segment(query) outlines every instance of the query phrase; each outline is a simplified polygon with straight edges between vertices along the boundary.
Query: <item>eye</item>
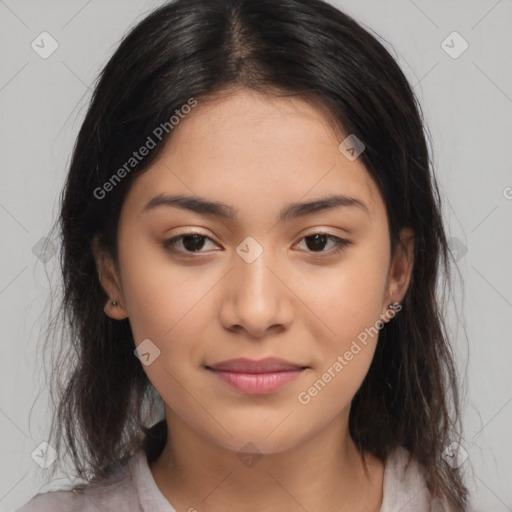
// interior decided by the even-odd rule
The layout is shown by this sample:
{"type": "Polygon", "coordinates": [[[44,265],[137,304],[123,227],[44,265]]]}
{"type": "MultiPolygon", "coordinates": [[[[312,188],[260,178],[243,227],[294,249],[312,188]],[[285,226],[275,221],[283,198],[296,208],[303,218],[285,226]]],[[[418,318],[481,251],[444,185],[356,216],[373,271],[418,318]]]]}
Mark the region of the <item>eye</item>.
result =
{"type": "Polygon", "coordinates": [[[209,237],[196,233],[186,233],[169,239],[164,242],[164,246],[168,249],[176,252],[189,253],[196,253],[205,252],[201,250],[204,246],[206,240],[212,241],[209,237]],[[178,243],[179,241],[184,249],[180,248],[177,248],[178,243]]]}
{"type": "Polygon", "coordinates": [[[322,256],[332,255],[336,254],[352,243],[352,242],[327,233],[320,232],[305,236],[302,240],[306,241],[307,250],[313,254],[318,253],[322,256]],[[323,250],[328,241],[331,241],[334,247],[330,250],[326,251],[323,250]]]}
{"type": "MultiPolygon", "coordinates": [[[[302,238],[301,242],[306,240],[307,252],[316,253],[320,255],[333,255],[338,253],[352,242],[327,233],[315,233],[302,238]],[[326,251],[323,250],[329,241],[335,246],[330,250],[326,251]]],[[[191,232],[180,235],[164,241],[164,247],[175,252],[188,254],[201,253],[206,241],[214,242],[210,238],[205,235],[191,232]]]]}

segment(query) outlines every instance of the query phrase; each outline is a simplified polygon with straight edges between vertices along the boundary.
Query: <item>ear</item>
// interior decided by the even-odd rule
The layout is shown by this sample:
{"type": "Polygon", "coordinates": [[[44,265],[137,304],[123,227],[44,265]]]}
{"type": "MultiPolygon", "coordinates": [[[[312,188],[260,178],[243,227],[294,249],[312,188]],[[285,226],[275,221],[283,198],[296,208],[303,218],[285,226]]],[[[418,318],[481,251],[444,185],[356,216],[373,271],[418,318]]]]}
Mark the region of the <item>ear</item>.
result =
{"type": "Polygon", "coordinates": [[[125,307],[125,298],[122,290],[120,277],[118,271],[111,255],[100,244],[97,234],[91,241],[91,248],[95,261],[100,283],[108,298],[104,310],[107,315],[114,319],[121,320],[129,316],[125,307]],[[117,306],[112,305],[112,301],[117,302],[117,306]]]}
{"type": "Polygon", "coordinates": [[[409,228],[404,228],[399,232],[400,240],[396,247],[390,267],[389,271],[387,291],[385,295],[383,307],[386,311],[389,304],[397,302],[400,303],[406,293],[410,282],[414,260],[414,232],[409,228]]]}

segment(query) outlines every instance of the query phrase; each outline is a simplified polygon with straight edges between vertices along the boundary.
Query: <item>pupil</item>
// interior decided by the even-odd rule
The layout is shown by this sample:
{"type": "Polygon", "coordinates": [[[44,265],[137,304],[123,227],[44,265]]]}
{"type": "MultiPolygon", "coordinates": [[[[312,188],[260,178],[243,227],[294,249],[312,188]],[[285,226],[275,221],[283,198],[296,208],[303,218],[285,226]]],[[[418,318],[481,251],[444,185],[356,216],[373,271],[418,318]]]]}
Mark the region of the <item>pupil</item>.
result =
{"type": "Polygon", "coordinates": [[[325,235],[319,234],[315,234],[317,235],[313,235],[306,237],[306,241],[308,248],[308,249],[313,250],[315,247],[320,250],[324,248],[327,236],[325,235]],[[313,248],[309,242],[308,244],[308,239],[314,239],[313,248]],[[318,246],[319,239],[320,241],[321,239],[320,245],[321,247],[318,246]]]}
{"type": "Polygon", "coordinates": [[[182,242],[184,247],[188,250],[192,251],[199,250],[203,247],[204,243],[204,238],[202,235],[194,234],[192,235],[187,235],[183,237],[182,242]],[[186,242],[191,241],[193,242],[190,244],[186,242]]]}

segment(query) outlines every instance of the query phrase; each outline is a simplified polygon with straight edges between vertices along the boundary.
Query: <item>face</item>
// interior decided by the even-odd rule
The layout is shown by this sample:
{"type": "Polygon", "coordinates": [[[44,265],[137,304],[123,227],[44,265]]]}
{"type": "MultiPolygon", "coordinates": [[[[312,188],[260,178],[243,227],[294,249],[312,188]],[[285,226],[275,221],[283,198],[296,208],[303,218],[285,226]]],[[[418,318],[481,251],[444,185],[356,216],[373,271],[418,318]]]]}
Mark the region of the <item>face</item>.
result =
{"type": "Polygon", "coordinates": [[[381,195],[359,158],[351,162],[337,147],[344,138],[334,133],[322,110],[300,99],[274,99],[241,89],[224,100],[197,106],[175,129],[159,160],[135,181],[122,206],[118,235],[119,271],[102,270],[102,285],[121,306],[106,311],[114,318],[128,317],[136,341],[145,357],[144,371],[165,402],[168,425],[179,422],[219,445],[237,451],[250,440],[263,453],[276,453],[300,444],[339,417],[346,420],[352,399],[368,371],[378,339],[378,328],[390,302],[399,302],[406,290],[411,271],[406,259],[399,251],[391,261],[387,216],[381,195]],[[269,357],[280,358],[304,370],[257,377],[209,370],[217,363],[235,358],[258,360],[269,357]],[[179,195],[226,205],[219,211],[194,211],[164,198],[179,195]],[[291,204],[316,202],[334,195],[355,199],[327,208],[289,208],[291,204]],[[285,384],[272,388],[280,377],[285,384]],[[238,381],[238,388],[226,381],[238,381]]]}

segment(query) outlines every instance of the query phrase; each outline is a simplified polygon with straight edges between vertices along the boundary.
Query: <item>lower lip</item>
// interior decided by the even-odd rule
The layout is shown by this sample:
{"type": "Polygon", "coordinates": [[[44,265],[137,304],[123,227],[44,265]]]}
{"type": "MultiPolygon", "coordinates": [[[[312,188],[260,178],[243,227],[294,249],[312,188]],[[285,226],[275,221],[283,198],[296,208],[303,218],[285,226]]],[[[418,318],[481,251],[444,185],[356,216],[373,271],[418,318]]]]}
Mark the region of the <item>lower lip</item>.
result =
{"type": "Polygon", "coordinates": [[[256,374],[252,373],[242,373],[225,371],[209,370],[233,388],[246,394],[255,395],[268,394],[278,389],[296,378],[301,374],[303,370],[295,370],[256,374]]]}

